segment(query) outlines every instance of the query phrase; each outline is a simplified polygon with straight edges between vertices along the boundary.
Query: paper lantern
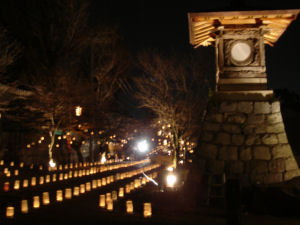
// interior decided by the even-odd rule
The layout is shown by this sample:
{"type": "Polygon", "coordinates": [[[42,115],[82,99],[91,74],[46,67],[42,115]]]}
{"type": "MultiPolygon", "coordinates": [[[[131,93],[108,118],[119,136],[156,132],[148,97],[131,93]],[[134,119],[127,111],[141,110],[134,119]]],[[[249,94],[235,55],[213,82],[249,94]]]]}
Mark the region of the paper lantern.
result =
{"type": "Polygon", "coordinates": [[[65,174],[61,173],[59,175],[59,180],[62,181],[63,179],[63,175],[65,174]]]}
{"type": "Polygon", "coordinates": [[[19,170],[17,169],[15,170],[14,171],[14,175],[17,176],[19,175],[19,170]]]}
{"type": "Polygon", "coordinates": [[[50,180],[50,175],[48,175],[50,174],[46,175],[46,180],[45,181],[46,183],[50,183],[51,179],[50,180]]]}
{"type": "Polygon", "coordinates": [[[78,171],[76,169],[74,172],[74,178],[78,177],[78,171]]]}
{"type": "Polygon", "coordinates": [[[120,186],[118,196],[120,197],[124,197],[124,189],[125,188],[121,187],[120,186]]]}
{"type": "Polygon", "coordinates": [[[112,200],[115,201],[117,200],[117,191],[113,190],[115,191],[112,191],[112,200]]]}
{"type": "Polygon", "coordinates": [[[107,177],[106,178],[106,183],[109,184],[110,184],[110,179],[111,181],[110,176],[109,176],[107,177]]]}
{"type": "Polygon", "coordinates": [[[0,165],[4,165],[4,160],[1,160],[0,163],[0,165]]]}
{"type": "Polygon", "coordinates": [[[14,162],[12,162],[14,161],[10,162],[10,166],[13,167],[14,166],[14,162]]]}
{"type": "Polygon", "coordinates": [[[144,203],[144,205],[143,214],[145,218],[148,218],[152,216],[152,212],[151,203],[144,203]]]}
{"type": "Polygon", "coordinates": [[[31,180],[31,186],[35,186],[36,184],[36,177],[32,177],[31,180]]]}
{"type": "Polygon", "coordinates": [[[86,193],[85,192],[85,184],[80,184],[80,194],[86,193]]]}
{"type": "Polygon", "coordinates": [[[106,202],[106,209],[109,211],[113,211],[113,200],[111,199],[107,199],[106,202]]]}
{"type": "Polygon", "coordinates": [[[39,196],[34,196],[33,199],[33,208],[37,209],[38,208],[40,207],[40,201],[39,196]]]}
{"type": "Polygon", "coordinates": [[[129,194],[131,190],[130,185],[128,184],[125,185],[125,190],[126,194],[129,194]]]}
{"type": "Polygon", "coordinates": [[[64,176],[64,180],[66,180],[70,177],[68,177],[68,173],[65,173],[64,176]]]}
{"type": "Polygon", "coordinates": [[[7,206],[6,209],[6,217],[9,218],[13,218],[14,216],[14,207],[12,206],[7,206]]]}
{"type": "Polygon", "coordinates": [[[106,178],[102,178],[102,186],[105,186],[106,184],[106,178]]]}
{"type": "Polygon", "coordinates": [[[28,183],[28,179],[24,179],[23,182],[23,188],[24,188],[28,187],[29,181],[28,183]]]}
{"type": "Polygon", "coordinates": [[[7,177],[10,177],[11,176],[11,172],[8,170],[6,174],[7,177]]]}
{"type": "Polygon", "coordinates": [[[73,175],[72,171],[69,171],[68,175],[69,179],[72,178],[72,174],[73,175]]]}
{"type": "Polygon", "coordinates": [[[126,212],[130,214],[134,213],[133,212],[133,204],[132,200],[127,200],[126,203],[126,212]]]}
{"type": "Polygon", "coordinates": [[[44,184],[44,177],[42,175],[39,179],[39,183],[40,185],[44,184]]]}
{"type": "Polygon", "coordinates": [[[20,186],[20,181],[19,180],[15,180],[14,184],[14,188],[15,190],[19,190],[20,186]]]}
{"type": "Polygon", "coordinates": [[[80,189],[77,185],[75,188],[74,186],[73,192],[73,196],[79,196],[80,190],[80,189]]]}
{"type": "Polygon", "coordinates": [[[97,187],[97,180],[92,180],[92,189],[96,189],[97,187]]]}
{"type": "Polygon", "coordinates": [[[57,178],[56,174],[53,174],[52,177],[52,182],[56,182],[56,176],[57,178]]]}
{"type": "Polygon", "coordinates": [[[43,205],[47,205],[50,204],[49,192],[43,192],[42,195],[42,203],[43,205]]]}
{"type": "Polygon", "coordinates": [[[27,214],[28,212],[28,201],[26,200],[21,200],[21,213],[23,214],[27,214]]]}
{"type": "Polygon", "coordinates": [[[6,192],[10,190],[10,183],[9,182],[5,182],[3,188],[4,191],[6,192]]]}
{"type": "Polygon", "coordinates": [[[92,183],[88,182],[86,184],[86,191],[91,191],[91,184],[92,183]]]}
{"type": "Polygon", "coordinates": [[[97,179],[97,186],[100,187],[101,187],[101,179],[97,179]]]}
{"type": "Polygon", "coordinates": [[[99,207],[104,208],[105,208],[106,204],[105,201],[106,203],[105,199],[105,195],[103,194],[99,196],[99,207]]]}
{"type": "Polygon", "coordinates": [[[62,202],[63,200],[63,191],[61,190],[57,190],[56,193],[56,201],[58,202],[62,202]]]}
{"type": "Polygon", "coordinates": [[[65,191],[65,199],[71,199],[72,197],[72,189],[70,188],[66,188],[65,191]]]}
{"type": "Polygon", "coordinates": [[[39,170],[43,170],[43,166],[41,164],[39,167],[39,170]]]}
{"type": "Polygon", "coordinates": [[[109,192],[107,193],[106,194],[106,200],[111,199],[113,199],[111,197],[111,193],[109,192]]]}

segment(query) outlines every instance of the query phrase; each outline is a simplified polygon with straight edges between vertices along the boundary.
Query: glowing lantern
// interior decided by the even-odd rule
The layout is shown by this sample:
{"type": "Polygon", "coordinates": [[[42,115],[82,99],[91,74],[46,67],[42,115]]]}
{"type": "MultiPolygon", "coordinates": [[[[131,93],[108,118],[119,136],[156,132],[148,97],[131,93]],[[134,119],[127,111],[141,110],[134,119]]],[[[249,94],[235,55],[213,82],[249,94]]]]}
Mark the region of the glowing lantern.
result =
{"type": "Polygon", "coordinates": [[[80,194],[86,193],[85,192],[85,184],[80,184],[80,194]]]}
{"type": "Polygon", "coordinates": [[[78,177],[78,171],[76,169],[74,172],[74,178],[78,177]]]}
{"type": "Polygon", "coordinates": [[[44,182],[49,183],[50,183],[50,175],[48,175],[50,174],[46,175],[46,181],[44,182]]]}
{"type": "Polygon", "coordinates": [[[125,190],[126,194],[129,194],[131,190],[130,187],[130,185],[128,184],[125,185],[125,190]]]}
{"type": "Polygon", "coordinates": [[[72,197],[72,189],[70,188],[66,188],[65,191],[65,199],[71,199],[72,197]]]}
{"type": "Polygon", "coordinates": [[[20,181],[19,180],[15,180],[14,185],[14,189],[17,190],[20,188],[20,181]]]}
{"type": "Polygon", "coordinates": [[[42,195],[42,203],[43,205],[47,205],[50,204],[49,192],[43,192],[42,195]]]}
{"type": "Polygon", "coordinates": [[[28,212],[28,201],[26,200],[21,200],[21,213],[23,214],[27,214],[28,212]]]}
{"type": "Polygon", "coordinates": [[[29,187],[28,186],[28,179],[24,179],[23,182],[23,188],[29,187]]]}
{"type": "Polygon", "coordinates": [[[6,174],[7,177],[10,177],[11,175],[10,171],[8,170],[6,174]]]}
{"type": "Polygon", "coordinates": [[[117,191],[112,191],[112,200],[115,201],[117,200],[117,191]]]}
{"type": "Polygon", "coordinates": [[[43,170],[43,166],[41,164],[39,167],[39,170],[43,170]]]}
{"type": "Polygon", "coordinates": [[[144,203],[144,205],[143,214],[145,218],[148,218],[152,216],[152,212],[151,203],[144,203]]]}
{"type": "Polygon", "coordinates": [[[91,184],[92,183],[88,182],[86,184],[86,191],[91,191],[91,184]]]}
{"type": "Polygon", "coordinates": [[[14,166],[14,162],[12,162],[14,161],[10,162],[10,166],[13,167],[14,166]]]}
{"type": "Polygon", "coordinates": [[[9,182],[5,182],[4,185],[3,189],[5,192],[9,191],[10,187],[10,186],[9,182]]]}
{"type": "Polygon", "coordinates": [[[111,193],[109,192],[110,193],[106,193],[106,200],[111,199],[113,199],[111,197],[111,193]]]}
{"type": "Polygon", "coordinates": [[[106,178],[102,178],[102,186],[105,186],[106,184],[106,178]]]}
{"type": "Polygon", "coordinates": [[[75,186],[77,187],[74,187],[73,194],[75,196],[79,196],[79,187],[75,186]]]}
{"type": "Polygon", "coordinates": [[[33,208],[39,208],[40,206],[40,201],[39,196],[34,196],[33,199],[33,208]]]}
{"type": "Polygon", "coordinates": [[[4,165],[4,160],[1,160],[0,163],[0,165],[4,165]]]}
{"type": "Polygon", "coordinates": [[[101,187],[101,179],[97,179],[97,186],[100,187],[101,187]]]}
{"type": "Polygon", "coordinates": [[[68,178],[68,173],[65,173],[64,176],[64,180],[67,180],[68,178]]]}
{"type": "Polygon", "coordinates": [[[63,194],[62,190],[57,190],[56,193],[56,201],[61,202],[63,201],[63,194]]]}
{"type": "Polygon", "coordinates": [[[31,180],[31,186],[35,186],[36,184],[36,177],[32,177],[31,180]]]}
{"type": "Polygon", "coordinates": [[[113,211],[113,200],[111,199],[107,199],[106,202],[106,209],[109,211],[113,211]]]}
{"type": "Polygon", "coordinates": [[[17,176],[19,175],[19,170],[17,169],[15,170],[14,171],[14,175],[17,176]]]}
{"type": "Polygon", "coordinates": [[[121,187],[120,186],[118,196],[120,197],[124,197],[124,189],[125,188],[121,187]]]}
{"type": "Polygon", "coordinates": [[[133,212],[133,204],[132,200],[127,200],[126,203],[126,211],[128,214],[132,214],[133,212]]]}
{"type": "Polygon", "coordinates": [[[44,184],[44,177],[42,175],[39,179],[39,183],[40,185],[44,184]]]}
{"type": "Polygon", "coordinates": [[[14,207],[12,206],[7,206],[6,209],[6,217],[9,218],[13,218],[14,216],[14,207]]]}
{"type": "Polygon", "coordinates": [[[52,182],[56,182],[56,174],[53,174],[52,177],[52,182]]]}
{"type": "Polygon", "coordinates": [[[92,180],[92,189],[96,189],[97,187],[97,180],[92,180]]]}
{"type": "Polygon", "coordinates": [[[72,178],[72,174],[73,175],[71,170],[70,172],[69,170],[68,177],[71,178],[72,178]]]}
{"type": "Polygon", "coordinates": [[[106,204],[104,203],[106,202],[105,199],[105,195],[100,195],[99,198],[99,207],[104,208],[105,208],[106,204]]]}

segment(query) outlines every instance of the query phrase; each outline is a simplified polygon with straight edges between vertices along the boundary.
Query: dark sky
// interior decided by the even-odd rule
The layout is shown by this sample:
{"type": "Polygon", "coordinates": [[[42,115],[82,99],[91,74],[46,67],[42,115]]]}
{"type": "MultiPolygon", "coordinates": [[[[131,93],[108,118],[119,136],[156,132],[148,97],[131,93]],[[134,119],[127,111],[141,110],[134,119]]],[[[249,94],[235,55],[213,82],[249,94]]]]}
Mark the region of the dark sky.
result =
{"type": "MultiPolygon", "coordinates": [[[[138,50],[150,47],[166,49],[171,48],[185,50],[189,50],[193,47],[189,43],[187,17],[187,12],[220,11],[245,10],[284,9],[300,8],[300,3],[294,0],[276,1],[247,0],[243,1],[226,1],[222,0],[198,1],[185,0],[179,1],[156,1],[137,0],[127,1],[104,1],[94,0],[92,6],[93,12],[93,18],[97,23],[97,20],[104,20],[118,24],[121,33],[125,40],[133,50],[138,50]]],[[[268,81],[270,89],[283,88],[287,88],[295,91],[300,94],[300,58],[298,55],[300,51],[300,16],[288,28],[279,40],[274,47],[266,47],[268,81]]],[[[213,47],[209,47],[212,51],[205,51],[209,54],[214,54],[213,47]]],[[[202,51],[198,49],[194,51],[202,51]]]]}

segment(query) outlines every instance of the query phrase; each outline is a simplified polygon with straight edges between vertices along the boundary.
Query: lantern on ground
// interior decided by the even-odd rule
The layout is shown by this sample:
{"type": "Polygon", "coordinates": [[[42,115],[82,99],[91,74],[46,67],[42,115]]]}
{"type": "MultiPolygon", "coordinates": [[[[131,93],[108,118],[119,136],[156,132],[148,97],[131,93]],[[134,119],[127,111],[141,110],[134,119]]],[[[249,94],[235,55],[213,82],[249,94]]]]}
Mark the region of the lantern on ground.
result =
{"type": "Polygon", "coordinates": [[[72,197],[72,189],[70,188],[66,188],[65,191],[65,199],[71,199],[72,197]]]}
{"type": "Polygon", "coordinates": [[[26,200],[21,200],[21,213],[23,214],[27,214],[28,212],[28,201],[26,200]]]}
{"type": "Polygon", "coordinates": [[[99,207],[104,208],[105,208],[105,204],[106,206],[105,201],[105,194],[104,196],[103,194],[99,196],[99,207]]]}
{"type": "Polygon", "coordinates": [[[128,214],[132,214],[133,212],[133,205],[132,200],[127,200],[126,203],[126,211],[128,214]]]}
{"type": "Polygon", "coordinates": [[[6,209],[6,217],[9,218],[13,218],[14,216],[14,207],[12,206],[7,206],[6,209]]]}
{"type": "Polygon", "coordinates": [[[63,194],[62,190],[57,190],[56,193],[56,201],[58,202],[62,202],[63,200],[63,194]]]}
{"type": "Polygon", "coordinates": [[[38,208],[40,207],[40,201],[39,196],[34,196],[33,199],[33,208],[37,209],[38,208]]]}
{"type": "Polygon", "coordinates": [[[47,205],[50,204],[49,192],[43,192],[42,197],[42,203],[43,205],[47,205]]]}
{"type": "Polygon", "coordinates": [[[152,210],[151,203],[144,203],[144,205],[143,214],[145,218],[148,218],[152,216],[152,210]]]}

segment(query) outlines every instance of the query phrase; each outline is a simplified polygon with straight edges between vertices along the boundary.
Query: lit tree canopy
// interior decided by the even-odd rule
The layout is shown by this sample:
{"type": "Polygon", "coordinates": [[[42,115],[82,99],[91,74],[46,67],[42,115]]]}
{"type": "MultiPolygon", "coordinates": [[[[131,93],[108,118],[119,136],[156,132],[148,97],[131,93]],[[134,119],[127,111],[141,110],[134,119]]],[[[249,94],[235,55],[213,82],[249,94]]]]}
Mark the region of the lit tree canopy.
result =
{"type": "Polygon", "coordinates": [[[206,106],[208,94],[209,84],[208,76],[209,72],[209,65],[199,59],[191,55],[183,55],[179,58],[179,54],[173,54],[167,57],[155,52],[147,51],[138,55],[138,62],[143,72],[143,74],[135,79],[135,84],[137,88],[136,98],[140,100],[141,106],[152,110],[157,116],[157,120],[160,121],[159,126],[166,125],[170,126],[171,133],[170,138],[172,147],[175,151],[174,155],[178,155],[180,148],[180,139],[194,138],[198,136],[200,123],[206,106]]]}

